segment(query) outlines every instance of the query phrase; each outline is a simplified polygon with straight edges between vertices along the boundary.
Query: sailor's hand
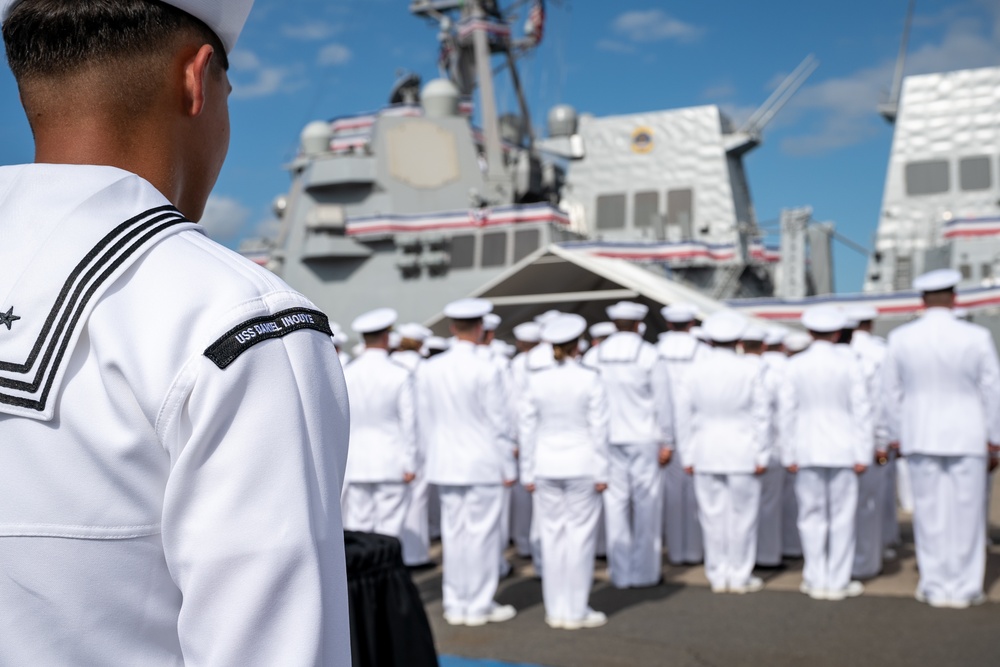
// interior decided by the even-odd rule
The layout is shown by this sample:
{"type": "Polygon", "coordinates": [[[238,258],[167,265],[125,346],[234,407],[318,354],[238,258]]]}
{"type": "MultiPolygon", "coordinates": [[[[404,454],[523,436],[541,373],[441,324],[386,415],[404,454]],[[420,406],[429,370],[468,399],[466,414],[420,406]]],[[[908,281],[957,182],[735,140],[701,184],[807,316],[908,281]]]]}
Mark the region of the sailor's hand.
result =
{"type": "Polygon", "coordinates": [[[762,466],[758,465],[755,468],[754,474],[758,476],[763,475],[766,471],[767,470],[766,466],[762,466]]]}
{"type": "Polygon", "coordinates": [[[798,472],[799,468],[796,463],[788,466],[786,468],[790,473],[794,474],[798,472]]]}
{"type": "Polygon", "coordinates": [[[595,485],[595,489],[597,493],[603,493],[608,487],[609,486],[605,483],[596,483],[595,485]]]}
{"type": "Polygon", "coordinates": [[[897,454],[900,449],[900,442],[898,441],[894,441],[889,443],[888,448],[895,451],[897,452],[897,454]]]}
{"type": "Polygon", "coordinates": [[[415,480],[416,476],[415,473],[409,472],[405,473],[404,474],[403,479],[404,483],[408,484],[415,480]]]}
{"type": "Polygon", "coordinates": [[[517,480],[504,480],[502,485],[506,488],[512,488],[517,480]]]}
{"type": "Polygon", "coordinates": [[[524,484],[523,486],[526,491],[532,494],[535,490],[535,484],[524,484]]]}
{"type": "Polygon", "coordinates": [[[889,461],[889,452],[885,450],[877,450],[875,456],[875,461],[878,465],[882,466],[886,465],[889,461]]]}
{"type": "Polygon", "coordinates": [[[694,474],[694,470],[693,466],[688,466],[684,468],[684,472],[689,475],[693,475],[694,474]]]}
{"type": "Polygon", "coordinates": [[[869,467],[863,464],[855,464],[853,468],[855,473],[861,475],[859,474],[863,474],[867,469],[869,467]]]}
{"type": "Polygon", "coordinates": [[[996,456],[1000,456],[1000,445],[992,443],[988,443],[988,450],[991,455],[996,456]]]}
{"type": "Polygon", "coordinates": [[[519,447],[514,447],[513,451],[513,455],[515,459],[519,459],[519,456],[520,452],[519,447]]]}
{"type": "Polygon", "coordinates": [[[661,446],[659,450],[658,459],[659,465],[662,467],[668,465],[671,459],[672,459],[673,449],[665,446],[661,446]]]}

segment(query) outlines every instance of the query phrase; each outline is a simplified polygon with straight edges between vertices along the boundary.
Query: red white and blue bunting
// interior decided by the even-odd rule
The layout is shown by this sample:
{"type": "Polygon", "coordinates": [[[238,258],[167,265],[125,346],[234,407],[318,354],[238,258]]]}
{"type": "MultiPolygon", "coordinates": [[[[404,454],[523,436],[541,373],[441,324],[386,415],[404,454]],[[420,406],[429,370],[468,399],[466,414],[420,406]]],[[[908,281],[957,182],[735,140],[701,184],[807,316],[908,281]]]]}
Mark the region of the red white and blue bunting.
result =
{"type": "Polygon", "coordinates": [[[944,225],[942,235],[945,240],[1000,235],[1000,217],[990,217],[988,218],[955,218],[944,225]]]}
{"type": "Polygon", "coordinates": [[[413,233],[439,231],[454,231],[530,223],[549,223],[565,226],[570,224],[568,214],[548,204],[530,204],[446,212],[421,215],[387,215],[348,219],[346,226],[346,235],[354,237],[386,236],[401,233],[413,233]]]}
{"type": "MultiPolygon", "coordinates": [[[[682,242],[630,242],[585,241],[562,244],[562,247],[568,250],[584,252],[602,257],[621,259],[636,262],[666,262],[675,266],[702,266],[732,263],[738,259],[737,247],[733,244],[710,244],[696,241],[682,242]]],[[[770,248],[760,244],[752,244],[749,249],[752,260],[762,263],[776,263],[780,258],[780,253],[774,248],[770,248]]]]}

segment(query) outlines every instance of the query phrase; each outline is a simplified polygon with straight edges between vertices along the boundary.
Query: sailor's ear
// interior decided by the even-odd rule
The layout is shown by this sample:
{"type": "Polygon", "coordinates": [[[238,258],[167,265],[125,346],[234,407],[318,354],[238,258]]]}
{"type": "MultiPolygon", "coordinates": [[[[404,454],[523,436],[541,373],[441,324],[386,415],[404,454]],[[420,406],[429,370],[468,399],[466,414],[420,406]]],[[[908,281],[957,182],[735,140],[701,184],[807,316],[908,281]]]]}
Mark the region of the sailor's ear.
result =
{"type": "Polygon", "coordinates": [[[184,92],[184,113],[190,117],[197,117],[204,111],[206,104],[208,78],[212,76],[211,67],[215,54],[215,48],[208,44],[203,44],[196,50],[192,49],[183,56],[184,92]]]}

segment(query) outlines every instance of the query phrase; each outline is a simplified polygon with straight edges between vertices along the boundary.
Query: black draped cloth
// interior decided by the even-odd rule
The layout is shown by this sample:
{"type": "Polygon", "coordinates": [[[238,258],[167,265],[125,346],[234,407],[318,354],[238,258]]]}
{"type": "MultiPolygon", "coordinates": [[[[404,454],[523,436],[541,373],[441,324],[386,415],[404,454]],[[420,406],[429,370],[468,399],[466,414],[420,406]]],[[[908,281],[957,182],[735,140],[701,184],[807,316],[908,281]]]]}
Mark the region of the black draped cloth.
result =
{"type": "Polygon", "coordinates": [[[437,667],[438,663],[431,629],[419,593],[403,563],[400,542],[395,538],[377,534],[345,531],[345,544],[353,658],[353,667],[437,667]]]}

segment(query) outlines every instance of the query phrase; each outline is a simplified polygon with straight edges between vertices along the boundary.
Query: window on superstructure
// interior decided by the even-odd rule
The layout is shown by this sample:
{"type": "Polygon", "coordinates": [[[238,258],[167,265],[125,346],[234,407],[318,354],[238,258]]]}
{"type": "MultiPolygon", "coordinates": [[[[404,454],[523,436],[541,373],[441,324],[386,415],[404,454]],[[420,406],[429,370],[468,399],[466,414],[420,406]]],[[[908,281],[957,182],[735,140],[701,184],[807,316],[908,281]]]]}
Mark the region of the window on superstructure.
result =
{"type": "Polygon", "coordinates": [[[961,264],[959,267],[959,271],[961,275],[963,281],[967,281],[972,279],[972,267],[968,264],[961,264]]]}
{"type": "Polygon", "coordinates": [[[472,268],[475,263],[475,243],[476,237],[473,235],[460,235],[452,237],[449,247],[450,261],[450,267],[453,269],[463,269],[472,268]]]}
{"type": "Polygon", "coordinates": [[[915,196],[945,193],[950,190],[950,184],[949,163],[945,160],[933,160],[908,163],[905,167],[905,182],[907,195],[915,196]]]}
{"type": "Polygon", "coordinates": [[[689,240],[693,238],[693,190],[689,189],[669,190],[667,196],[667,224],[673,226],[679,227],[681,240],[689,240]]]}
{"type": "Polygon", "coordinates": [[[596,208],[596,225],[597,229],[621,229],[625,227],[625,219],[626,196],[623,194],[613,194],[611,195],[602,195],[597,197],[596,208]]]}
{"type": "Polygon", "coordinates": [[[521,229],[514,232],[514,261],[515,263],[520,261],[539,248],[541,242],[539,229],[521,229]]]}
{"type": "Polygon", "coordinates": [[[992,263],[983,263],[981,266],[981,279],[986,280],[992,278],[993,268],[992,263]]]}
{"type": "Polygon", "coordinates": [[[635,192],[633,199],[633,226],[636,228],[644,228],[652,226],[654,220],[659,214],[659,193],[655,191],[635,192]]]}
{"type": "Polygon", "coordinates": [[[481,266],[486,267],[490,267],[505,266],[507,258],[507,239],[508,235],[506,231],[488,233],[483,235],[483,245],[481,266]]]}
{"type": "Polygon", "coordinates": [[[991,164],[991,158],[987,156],[978,156],[974,157],[963,158],[959,162],[959,174],[960,186],[962,191],[977,191],[990,189],[992,185],[991,164]]]}

